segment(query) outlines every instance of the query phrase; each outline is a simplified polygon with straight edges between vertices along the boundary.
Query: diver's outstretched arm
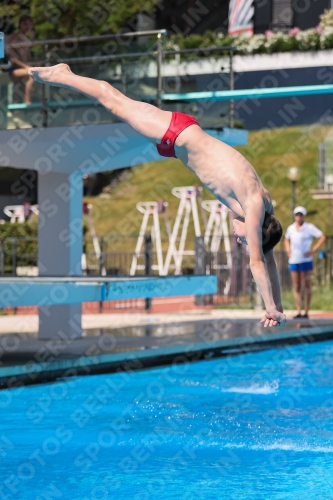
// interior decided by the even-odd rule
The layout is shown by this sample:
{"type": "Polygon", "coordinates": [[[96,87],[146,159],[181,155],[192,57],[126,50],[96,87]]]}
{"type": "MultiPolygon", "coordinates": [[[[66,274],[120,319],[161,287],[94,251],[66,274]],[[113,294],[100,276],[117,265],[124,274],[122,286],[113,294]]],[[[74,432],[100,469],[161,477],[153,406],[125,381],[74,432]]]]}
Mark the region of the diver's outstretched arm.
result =
{"type": "Polygon", "coordinates": [[[68,88],[83,93],[89,97],[97,100],[112,113],[130,125],[141,134],[158,142],[161,140],[169,126],[171,119],[171,112],[162,110],[152,105],[133,100],[127,97],[108,83],[104,81],[79,76],[74,74],[66,64],[59,64],[51,67],[33,67],[29,69],[29,74],[35,81],[53,86],[68,88]]]}

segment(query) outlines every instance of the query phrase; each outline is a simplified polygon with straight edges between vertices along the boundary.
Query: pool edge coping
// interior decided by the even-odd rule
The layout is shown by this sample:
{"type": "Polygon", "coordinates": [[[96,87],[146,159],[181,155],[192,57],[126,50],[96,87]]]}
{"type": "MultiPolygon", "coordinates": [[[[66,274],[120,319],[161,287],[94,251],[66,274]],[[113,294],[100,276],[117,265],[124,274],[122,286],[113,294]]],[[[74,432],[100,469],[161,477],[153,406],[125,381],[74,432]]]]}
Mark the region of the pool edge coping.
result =
{"type": "Polygon", "coordinates": [[[333,325],[331,326],[295,329],[282,332],[267,333],[219,340],[213,340],[161,347],[102,354],[91,356],[84,355],[71,358],[47,362],[38,362],[33,359],[24,364],[0,367],[0,389],[20,387],[24,382],[28,385],[72,376],[91,375],[129,369],[143,369],[148,367],[159,366],[184,361],[184,355],[187,362],[191,361],[232,354],[238,354],[234,350],[242,352],[249,352],[253,346],[267,347],[287,343],[308,343],[333,338],[333,325]]]}

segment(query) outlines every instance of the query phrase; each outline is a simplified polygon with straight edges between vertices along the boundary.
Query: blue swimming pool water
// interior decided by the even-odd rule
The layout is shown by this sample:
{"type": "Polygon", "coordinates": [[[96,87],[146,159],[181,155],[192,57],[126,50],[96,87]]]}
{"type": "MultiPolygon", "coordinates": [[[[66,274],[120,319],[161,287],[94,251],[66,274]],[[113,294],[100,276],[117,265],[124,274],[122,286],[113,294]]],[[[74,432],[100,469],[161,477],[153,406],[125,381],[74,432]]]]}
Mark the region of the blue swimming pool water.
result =
{"type": "Polygon", "coordinates": [[[333,499],[333,342],[323,342],[188,364],[182,362],[170,367],[136,372],[84,377],[69,381],[0,392],[1,423],[0,436],[0,499],[49,499],[58,498],[78,500],[125,499],[143,500],[152,499],[294,499],[333,499]]]}

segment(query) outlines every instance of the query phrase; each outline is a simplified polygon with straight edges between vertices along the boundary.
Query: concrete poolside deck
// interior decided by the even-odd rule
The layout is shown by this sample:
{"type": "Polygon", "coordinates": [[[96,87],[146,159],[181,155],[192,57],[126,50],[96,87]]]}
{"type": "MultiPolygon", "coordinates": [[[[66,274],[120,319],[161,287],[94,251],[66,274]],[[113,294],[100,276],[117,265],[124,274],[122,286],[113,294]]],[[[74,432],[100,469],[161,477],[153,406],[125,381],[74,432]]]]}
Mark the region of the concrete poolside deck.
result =
{"type": "MultiPolygon", "coordinates": [[[[82,325],[84,330],[109,328],[118,329],[139,326],[189,322],[193,321],[228,320],[232,321],[237,319],[248,320],[260,320],[264,314],[262,310],[240,309],[219,309],[195,308],[197,309],[169,312],[148,313],[140,312],[133,312],[129,313],[125,310],[119,313],[85,314],[82,317],[82,325]]],[[[35,314],[24,314],[15,315],[12,314],[0,316],[0,335],[14,333],[37,333],[38,329],[38,316],[35,314]]],[[[315,322],[321,319],[327,320],[331,319],[333,325],[333,312],[317,311],[311,311],[310,322],[315,322]]],[[[289,322],[297,312],[291,310],[285,313],[289,322]]]]}
{"type": "Polygon", "coordinates": [[[284,329],[263,329],[258,320],[262,315],[262,311],[228,310],[198,310],[189,312],[151,315],[152,314],[87,315],[83,317],[84,337],[76,339],[67,339],[63,333],[56,340],[43,340],[37,338],[37,316],[1,316],[0,321],[0,387],[5,388],[55,380],[79,375],[111,372],[126,369],[137,369],[174,363],[210,358],[248,350],[253,347],[263,349],[273,345],[283,345],[293,343],[301,343],[333,338],[333,322],[331,318],[320,317],[316,319],[314,311],[311,319],[290,320],[284,329]]]}

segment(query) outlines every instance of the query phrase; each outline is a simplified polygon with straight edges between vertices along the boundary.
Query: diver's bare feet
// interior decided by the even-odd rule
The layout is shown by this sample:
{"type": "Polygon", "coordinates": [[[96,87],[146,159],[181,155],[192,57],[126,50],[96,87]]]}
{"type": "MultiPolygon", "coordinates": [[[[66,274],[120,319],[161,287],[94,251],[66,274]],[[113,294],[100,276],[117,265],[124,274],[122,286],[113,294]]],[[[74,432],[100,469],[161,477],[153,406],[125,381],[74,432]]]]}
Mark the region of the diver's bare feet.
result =
{"type": "Polygon", "coordinates": [[[55,85],[64,83],[62,78],[72,72],[67,64],[62,63],[54,66],[48,67],[33,67],[28,70],[28,74],[32,77],[34,81],[41,83],[46,83],[50,85],[55,85]]]}

